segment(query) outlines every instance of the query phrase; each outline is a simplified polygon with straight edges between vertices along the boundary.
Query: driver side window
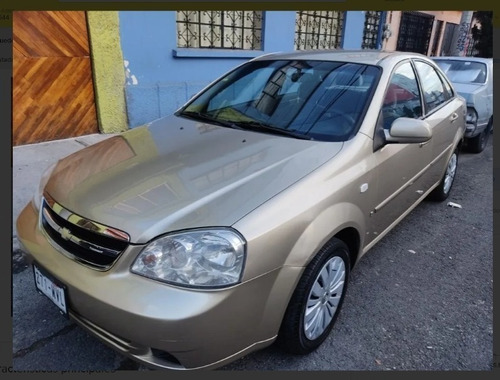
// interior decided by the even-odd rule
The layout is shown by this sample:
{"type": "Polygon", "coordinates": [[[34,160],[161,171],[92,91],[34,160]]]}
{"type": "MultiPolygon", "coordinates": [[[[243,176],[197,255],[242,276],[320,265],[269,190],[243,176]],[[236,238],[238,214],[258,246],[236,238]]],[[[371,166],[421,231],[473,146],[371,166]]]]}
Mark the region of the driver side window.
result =
{"type": "Polygon", "coordinates": [[[383,123],[384,129],[390,129],[393,121],[400,117],[417,118],[422,117],[422,108],[419,88],[416,77],[410,62],[406,62],[396,68],[393,74],[385,95],[382,109],[383,123]]]}

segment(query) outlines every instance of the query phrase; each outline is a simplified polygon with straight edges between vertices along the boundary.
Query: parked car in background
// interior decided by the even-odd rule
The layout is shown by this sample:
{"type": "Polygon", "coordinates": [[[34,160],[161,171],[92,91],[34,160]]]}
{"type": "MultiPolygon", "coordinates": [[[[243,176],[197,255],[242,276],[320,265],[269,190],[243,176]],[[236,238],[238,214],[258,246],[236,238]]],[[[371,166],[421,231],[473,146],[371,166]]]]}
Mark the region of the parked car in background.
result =
{"type": "Polygon", "coordinates": [[[212,369],[276,342],[288,352],[305,355],[320,346],[332,329],[345,297],[351,271],[359,259],[425,198],[443,201],[449,196],[457,170],[457,157],[465,129],[466,105],[431,59],[414,53],[322,50],[269,54],[244,63],[211,84],[173,115],[128,131],[81,150],[57,162],[43,177],[38,192],[17,218],[17,233],[33,267],[36,289],[47,296],[62,313],[123,354],[157,369],[212,369]]]}
{"type": "Polygon", "coordinates": [[[471,152],[478,153],[483,152],[493,127],[493,58],[465,57],[433,57],[434,60],[448,77],[452,83],[456,91],[466,99],[467,105],[466,134],[466,146],[471,152]]]}

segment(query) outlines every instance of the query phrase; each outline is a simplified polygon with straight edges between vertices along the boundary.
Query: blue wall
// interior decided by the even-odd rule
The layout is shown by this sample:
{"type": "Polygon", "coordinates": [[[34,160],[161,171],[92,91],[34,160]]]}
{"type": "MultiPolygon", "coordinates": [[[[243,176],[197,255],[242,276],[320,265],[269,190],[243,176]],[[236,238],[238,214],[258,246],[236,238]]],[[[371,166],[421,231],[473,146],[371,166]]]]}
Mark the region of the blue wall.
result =
{"type": "Polygon", "coordinates": [[[363,34],[365,18],[365,13],[362,11],[349,11],[345,13],[344,20],[344,28],[342,42],[342,49],[361,49],[363,38],[363,34]]]}
{"type": "Polygon", "coordinates": [[[192,96],[212,81],[229,70],[253,57],[269,52],[294,50],[294,38],[295,12],[279,11],[265,12],[263,31],[263,51],[233,51],[210,49],[177,49],[176,32],[176,11],[120,11],[119,15],[120,19],[120,36],[127,79],[125,90],[129,127],[138,126],[163,116],[171,114],[192,96]]]}

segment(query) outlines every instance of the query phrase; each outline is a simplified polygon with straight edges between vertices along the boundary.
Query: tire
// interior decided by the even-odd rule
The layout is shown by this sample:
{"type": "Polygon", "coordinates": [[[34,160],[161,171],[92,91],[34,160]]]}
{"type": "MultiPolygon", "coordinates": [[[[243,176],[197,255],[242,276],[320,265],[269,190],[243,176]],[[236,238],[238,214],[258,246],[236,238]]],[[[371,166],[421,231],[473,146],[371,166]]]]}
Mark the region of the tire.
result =
{"type": "Polygon", "coordinates": [[[456,172],[458,165],[458,150],[455,150],[451,156],[449,160],[447,165],[446,170],[438,186],[429,194],[428,199],[432,201],[437,201],[441,202],[447,199],[449,195],[456,176],[456,172]]]}
{"type": "Polygon", "coordinates": [[[349,250],[345,243],[334,237],[330,242],[326,244],[306,268],[292,296],[285,314],[278,336],[277,343],[288,353],[304,355],[313,351],[319,347],[327,337],[333,327],[342,305],[347,288],[350,270],[349,250]],[[325,281],[331,285],[325,287],[325,281]]]}
{"type": "Polygon", "coordinates": [[[492,125],[492,118],[490,118],[490,120],[486,128],[478,135],[472,138],[467,139],[467,147],[469,152],[474,153],[481,153],[485,148],[487,144],[489,137],[491,133],[492,125]]]}

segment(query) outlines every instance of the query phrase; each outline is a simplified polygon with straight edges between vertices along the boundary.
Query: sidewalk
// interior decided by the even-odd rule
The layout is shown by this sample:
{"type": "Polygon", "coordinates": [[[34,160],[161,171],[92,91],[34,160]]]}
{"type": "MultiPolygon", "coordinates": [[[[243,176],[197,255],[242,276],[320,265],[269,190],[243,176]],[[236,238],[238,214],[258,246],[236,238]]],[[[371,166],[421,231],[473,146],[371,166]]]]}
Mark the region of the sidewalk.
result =
{"type": "Polygon", "coordinates": [[[73,138],[65,139],[26,145],[16,146],[12,148],[12,156],[13,202],[12,206],[13,214],[13,251],[16,251],[19,247],[17,240],[16,219],[19,214],[25,206],[31,199],[37,190],[40,179],[45,170],[53,163],[66,156],[83,148],[112,136],[114,134],[92,134],[73,138]]]}

